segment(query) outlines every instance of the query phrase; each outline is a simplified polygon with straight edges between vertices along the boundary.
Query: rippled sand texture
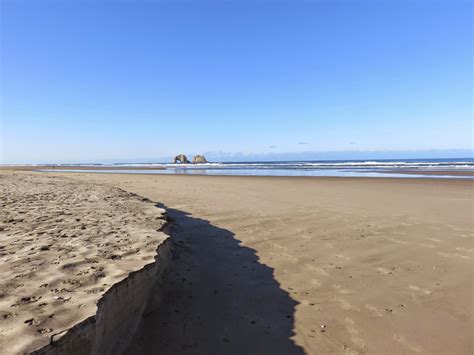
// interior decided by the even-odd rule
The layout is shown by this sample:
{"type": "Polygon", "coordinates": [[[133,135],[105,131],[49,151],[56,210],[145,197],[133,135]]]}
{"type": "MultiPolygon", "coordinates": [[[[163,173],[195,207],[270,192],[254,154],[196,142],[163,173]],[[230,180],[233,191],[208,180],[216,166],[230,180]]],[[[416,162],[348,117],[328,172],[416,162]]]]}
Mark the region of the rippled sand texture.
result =
{"type": "Polygon", "coordinates": [[[123,190],[105,185],[79,182],[64,178],[41,175],[7,173],[0,174],[0,347],[2,353],[18,353],[34,349],[48,344],[51,335],[64,331],[95,313],[97,301],[111,286],[127,277],[129,273],[153,262],[157,247],[167,236],[158,231],[164,224],[163,211],[147,200],[123,190]]]}

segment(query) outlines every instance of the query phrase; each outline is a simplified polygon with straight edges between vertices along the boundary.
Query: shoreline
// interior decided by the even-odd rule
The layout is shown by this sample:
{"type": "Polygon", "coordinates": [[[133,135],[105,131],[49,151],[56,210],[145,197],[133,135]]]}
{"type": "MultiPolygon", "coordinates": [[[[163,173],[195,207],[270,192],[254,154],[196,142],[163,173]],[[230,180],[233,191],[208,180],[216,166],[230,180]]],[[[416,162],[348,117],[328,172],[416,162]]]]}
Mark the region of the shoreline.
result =
{"type": "MultiPolygon", "coordinates": [[[[74,171],[68,172],[54,171],[34,170],[30,171],[33,173],[52,174],[82,174],[86,175],[90,174],[95,175],[115,175],[138,176],[148,176],[155,177],[164,176],[182,178],[180,177],[191,178],[221,178],[230,179],[234,178],[239,179],[261,179],[284,180],[288,179],[301,180],[313,180],[328,181],[335,180],[348,181],[352,180],[385,181],[442,181],[470,181],[474,180],[474,173],[471,180],[470,175],[456,174],[451,176],[447,175],[443,178],[439,177],[439,174],[412,174],[418,176],[408,177],[395,177],[383,176],[382,171],[380,176],[356,176],[280,176],[258,175],[227,175],[221,174],[217,175],[207,174],[186,174],[162,173],[158,174],[142,173],[120,172],[109,172],[105,171],[89,172],[91,171],[74,171]]],[[[408,175],[412,173],[401,173],[400,174],[408,175]]]]}
{"type": "MultiPolygon", "coordinates": [[[[443,178],[474,178],[474,170],[466,169],[446,169],[432,168],[434,169],[396,168],[389,169],[383,168],[378,168],[374,169],[369,167],[365,170],[356,170],[349,168],[335,168],[329,170],[335,170],[341,173],[359,173],[360,176],[330,176],[278,175],[263,175],[251,174],[245,175],[218,173],[200,173],[198,168],[193,168],[189,169],[190,173],[177,173],[173,172],[177,167],[135,166],[102,166],[86,165],[56,166],[41,165],[37,166],[0,166],[0,171],[25,171],[54,172],[71,171],[79,173],[95,173],[111,171],[117,171],[118,174],[136,171],[148,171],[143,173],[139,172],[133,174],[150,174],[154,171],[159,171],[161,175],[211,176],[239,176],[244,177],[248,176],[269,177],[326,178],[381,178],[384,176],[364,176],[364,173],[389,174],[396,174],[407,175],[406,178],[432,178],[436,179],[443,178]],[[170,171],[168,173],[162,171],[170,171]]],[[[222,168],[218,169],[210,167],[207,169],[226,172],[227,168],[222,168]]],[[[314,171],[319,171],[323,172],[328,169],[319,169],[315,168],[314,171]]],[[[388,178],[400,178],[399,176],[387,177],[388,178]]],[[[291,172],[299,169],[287,169],[291,172]]]]}

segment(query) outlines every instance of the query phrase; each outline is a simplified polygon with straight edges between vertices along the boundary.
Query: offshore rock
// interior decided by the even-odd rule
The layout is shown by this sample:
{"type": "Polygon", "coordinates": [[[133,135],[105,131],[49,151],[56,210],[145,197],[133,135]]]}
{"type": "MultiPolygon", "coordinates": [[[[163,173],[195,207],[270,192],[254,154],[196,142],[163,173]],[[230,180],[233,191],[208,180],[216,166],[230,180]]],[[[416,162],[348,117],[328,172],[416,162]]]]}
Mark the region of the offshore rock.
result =
{"type": "Polygon", "coordinates": [[[207,162],[206,158],[202,155],[196,155],[195,157],[194,155],[193,162],[194,164],[207,163],[207,162]]]}
{"type": "Polygon", "coordinates": [[[186,156],[187,155],[181,154],[179,155],[177,155],[174,159],[174,163],[186,164],[190,163],[186,156]]]}

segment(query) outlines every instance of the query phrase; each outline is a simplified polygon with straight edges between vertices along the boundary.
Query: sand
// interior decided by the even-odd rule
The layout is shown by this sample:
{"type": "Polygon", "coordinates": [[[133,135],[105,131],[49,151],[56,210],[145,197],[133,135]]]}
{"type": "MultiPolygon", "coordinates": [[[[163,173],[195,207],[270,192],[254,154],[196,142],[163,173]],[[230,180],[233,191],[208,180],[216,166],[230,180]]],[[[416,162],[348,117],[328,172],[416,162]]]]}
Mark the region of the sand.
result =
{"type": "Polygon", "coordinates": [[[0,353],[21,353],[34,350],[48,344],[52,335],[60,336],[71,327],[96,314],[98,302],[111,286],[127,278],[130,273],[154,262],[157,247],[168,237],[158,231],[165,223],[163,211],[150,202],[119,189],[108,186],[86,183],[51,176],[1,173],[0,178],[0,334],[0,353]]]}
{"type": "Polygon", "coordinates": [[[117,170],[164,170],[164,167],[156,166],[132,166],[128,165],[120,166],[114,166],[92,165],[32,165],[24,166],[20,165],[16,166],[6,165],[0,165],[0,170],[15,172],[28,171],[53,170],[112,170],[110,171],[117,170]]]}
{"type": "Polygon", "coordinates": [[[473,181],[468,180],[331,178],[230,177],[63,173],[21,173],[44,176],[60,176],[76,181],[116,187],[161,202],[174,223],[170,231],[174,258],[160,285],[163,296],[145,313],[127,353],[160,354],[242,354],[469,354],[473,353],[473,181]]]}
{"type": "Polygon", "coordinates": [[[459,177],[466,176],[474,176],[474,170],[470,169],[463,170],[447,169],[428,169],[424,168],[422,169],[386,169],[374,170],[374,172],[384,173],[388,173],[405,174],[413,175],[440,176],[438,175],[445,176],[459,177]]]}

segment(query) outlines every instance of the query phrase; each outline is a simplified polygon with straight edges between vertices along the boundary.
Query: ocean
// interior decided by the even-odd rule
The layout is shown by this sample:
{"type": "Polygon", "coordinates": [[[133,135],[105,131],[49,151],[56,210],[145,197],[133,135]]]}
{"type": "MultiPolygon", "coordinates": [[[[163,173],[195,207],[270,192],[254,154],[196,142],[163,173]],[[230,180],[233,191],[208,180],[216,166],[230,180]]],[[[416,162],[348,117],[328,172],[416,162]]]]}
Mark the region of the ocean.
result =
{"type": "MultiPolygon", "coordinates": [[[[473,176],[459,175],[454,176],[453,172],[474,172],[474,158],[453,158],[451,159],[401,159],[379,160],[355,160],[311,161],[272,161],[250,162],[213,162],[202,164],[185,164],[163,163],[158,162],[140,163],[92,164],[68,164],[56,165],[54,171],[61,171],[61,167],[83,165],[85,169],[63,170],[70,172],[105,172],[101,170],[94,170],[93,166],[102,167],[113,167],[118,170],[109,170],[110,173],[168,174],[203,175],[266,176],[299,176],[354,177],[392,177],[415,178],[426,177],[427,175],[414,174],[417,172],[430,173],[429,177],[446,178],[473,178],[473,176]],[[156,167],[158,170],[149,170],[150,167],[156,167]],[[146,167],[148,170],[140,170],[140,167],[146,167]]],[[[51,171],[53,169],[45,169],[51,171]]]]}

